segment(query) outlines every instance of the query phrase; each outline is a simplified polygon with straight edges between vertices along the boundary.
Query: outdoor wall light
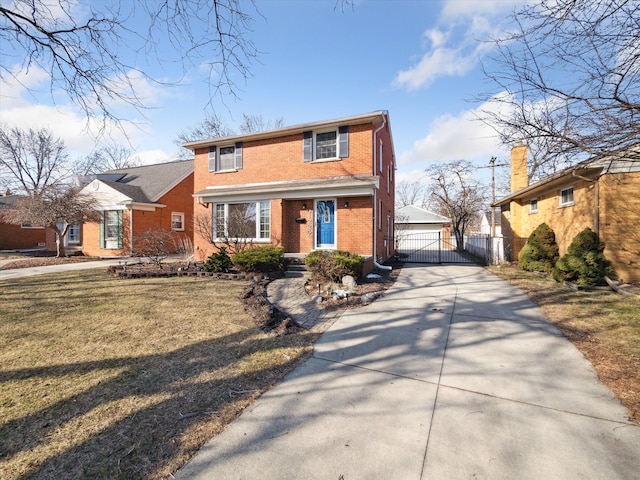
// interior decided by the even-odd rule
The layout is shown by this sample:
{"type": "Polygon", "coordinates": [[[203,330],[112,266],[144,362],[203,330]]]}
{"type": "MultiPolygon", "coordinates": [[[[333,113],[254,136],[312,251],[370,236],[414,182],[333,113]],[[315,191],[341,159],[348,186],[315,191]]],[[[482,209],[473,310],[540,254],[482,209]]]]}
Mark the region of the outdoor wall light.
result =
{"type": "Polygon", "coordinates": [[[346,201],[344,203],[344,208],[349,208],[349,203],[350,202],[346,201]]]}
{"type": "Polygon", "coordinates": [[[307,208],[307,207],[306,203],[303,203],[302,206],[302,210],[306,210],[307,208]]]}

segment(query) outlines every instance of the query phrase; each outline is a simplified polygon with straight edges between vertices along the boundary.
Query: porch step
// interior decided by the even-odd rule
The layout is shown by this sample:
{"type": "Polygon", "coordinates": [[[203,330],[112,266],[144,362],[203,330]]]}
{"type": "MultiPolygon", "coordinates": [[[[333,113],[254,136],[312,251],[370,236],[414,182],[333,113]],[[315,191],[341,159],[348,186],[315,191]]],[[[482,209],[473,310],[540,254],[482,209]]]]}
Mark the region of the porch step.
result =
{"type": "Polygon", "coordinates": [[[289,263],[285,272],[285,278],[306,278],[310,276],[304,263],[301,264],[297,263],[289,263]]]}

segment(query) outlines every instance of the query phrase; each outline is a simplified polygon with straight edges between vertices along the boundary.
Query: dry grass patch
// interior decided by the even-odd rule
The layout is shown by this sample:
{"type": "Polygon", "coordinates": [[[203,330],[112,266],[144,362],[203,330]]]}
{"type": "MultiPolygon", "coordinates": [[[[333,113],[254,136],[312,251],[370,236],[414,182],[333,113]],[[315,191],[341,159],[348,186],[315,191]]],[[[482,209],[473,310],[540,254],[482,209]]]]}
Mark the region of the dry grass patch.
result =
{"type": "Polygon", "coordinates": [[[629,411],[631,419],[640,424],[640,297],[619,295],[609,290],[575,291],[550,279],[509,266],[489,267],[490,271],[521,289],[540,306],[549,320],[556,324],[558,328],[583,354],[593,365],[602,382],[614,392],[629,411]]]}
{"type": "Polygon", "coordinates": [[[166,478],[194,454],[204,442],[221,431],[240,411],[309,355],[315,336],[300,330],[283,336],[266,335],[244,310],[241,296],[246,283],[196,277],[117,280],[100,269],[0,282],[0,413],[0,469],[3,479],[86,478],[166,478]]]}

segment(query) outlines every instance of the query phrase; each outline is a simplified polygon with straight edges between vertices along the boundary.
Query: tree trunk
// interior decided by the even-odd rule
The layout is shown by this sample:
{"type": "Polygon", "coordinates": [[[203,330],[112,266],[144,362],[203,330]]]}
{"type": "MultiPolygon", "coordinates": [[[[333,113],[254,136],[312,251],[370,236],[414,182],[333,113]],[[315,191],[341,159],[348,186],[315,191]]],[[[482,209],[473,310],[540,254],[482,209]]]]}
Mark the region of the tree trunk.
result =
{"type": "Polygon", "coordinates": [[[52,227],[50,228],[55,231],[56,237],[57,257],[65,257],[67,256],[63,240],[69,228],[69,224],[65,224],[65,228],[61,231],[56,227],[52,227]]]}

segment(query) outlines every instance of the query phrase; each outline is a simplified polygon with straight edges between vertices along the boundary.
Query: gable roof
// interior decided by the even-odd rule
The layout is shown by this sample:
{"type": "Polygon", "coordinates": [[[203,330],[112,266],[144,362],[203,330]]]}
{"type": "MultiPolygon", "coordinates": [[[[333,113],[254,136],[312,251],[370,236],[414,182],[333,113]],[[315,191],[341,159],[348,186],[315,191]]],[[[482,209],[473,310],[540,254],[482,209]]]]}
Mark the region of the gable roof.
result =
{"type": "Polygon", "coordinates": [[[514,200],[528,197],[535,198],[536,195],[550,188],[566,184],[568,179],[582,179],[587,178],[591,180],[595,180],[601,176],[607,174],[612,174],[640,172],[640,144],[633,145],[633,147],[607,155],[598,156],[578,163],[557,173],[509,194],[495,202],[492,206],[502,206],[514,200]]]}
{"type": "Polygon", "coordinates": [[[101,182],[128,197],[134,202],[145,203],[157,203],[159,199],[194,171],[194,160],[187,160],[135,167],[130,168],[109,170],[93,177],[101,182]]]}
{"type": "Polygon", "coordinates": [[[346,125],[353,125],[367,123],[379,119],[382,121],[388,121],[388,112],[385,110],[379,110],[373,112],[321,121],[300,124],[282,128],[245,134],[214,138],[184,143],[182,146],[191,150],[208,147],[221,143],[232,143],[238,141],[245,141],[279,137],[287,135],[303,133],[303,132],[316,129],[336,127],[346,125]]]}
{"type": "Polygon", "coordinates": [[[397,209],[396,214],[396,223],[423,224],[434,224],[451,223],[451,220],[448,218],[422,208],[412,205],[407,205],[397,209]],[[399,217],[404,217],[401,222],[398,219],[399,217]]]}

